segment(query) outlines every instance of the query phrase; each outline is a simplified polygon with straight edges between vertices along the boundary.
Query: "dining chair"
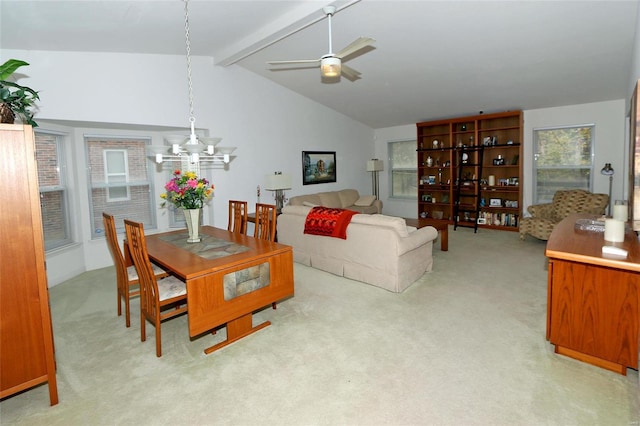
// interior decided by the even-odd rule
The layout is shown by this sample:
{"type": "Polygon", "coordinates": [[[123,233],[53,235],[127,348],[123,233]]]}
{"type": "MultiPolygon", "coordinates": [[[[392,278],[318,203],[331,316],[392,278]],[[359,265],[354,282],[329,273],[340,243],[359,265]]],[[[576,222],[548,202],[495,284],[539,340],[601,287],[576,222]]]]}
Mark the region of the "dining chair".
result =
{"type": "Polygon", "coordinates": [[[248,215],[247,206],[247,202],[245,201],[229,200],[229,208],[228,231],[239,233],[246,234],[247,230],[248,215]]]}
{"type": "Polygon", "coordinates": [[[276,231],[276,206],[270,204],[256,203],[256,217],[254,235],[255,238],[271,241],[275,241],[276,231]]]}
{"type": "Polygon", "coordinates": [[[175,317],[187,312],[187,304],[186,283],[171,275],[158,281],[153,273],[152,264],[148,256],[143,224],[125,219],[125,227],[127,240],[134,263],[140,277],[140,305],[141,341],[146,341],[146,322],[148,321],[155,326],[156,348],[156,356],[160,358],[162,354],[161,343],[161,324],[163,320],[175,317]]]}
{"type": "MultiPolygon", "coordinates": [[[[276,231],[276,223],[277,219],[276,206],[270,204],[256,203],[255,223],[254,236],[256,238],[271,241],[275,241],[276,231]]],[[[273,309],[277,309],[277,305],[275,301],[271,304],[273,309]]]]}
{"type": "MultiPolygon", "coordinates": [[[[118,241],[115,220],[113,215],[103,212],[103,220],[107,244],[116,269],[117,297],[117,302],[118,306],[117,310],[118,316],[122,316],[122,302],[124,299],[125,311],[126,327],[130,327],[130,301],[131,297],[139,296],[140,292],[139,287],[139,279],[137,271],[135,267],[121,249],[118,241]]],[[[159,279],[169,275],[167,271],[154,264],[152,265],[154,275],[159,279]]]]}

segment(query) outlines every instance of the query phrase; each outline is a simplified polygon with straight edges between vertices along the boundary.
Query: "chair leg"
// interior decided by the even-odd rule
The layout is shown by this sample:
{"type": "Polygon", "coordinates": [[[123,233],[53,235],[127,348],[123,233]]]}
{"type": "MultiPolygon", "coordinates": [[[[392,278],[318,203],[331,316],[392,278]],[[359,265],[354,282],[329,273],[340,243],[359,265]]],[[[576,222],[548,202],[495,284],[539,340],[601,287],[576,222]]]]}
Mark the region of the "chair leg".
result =
{"type": "Polygon", "coordinates": [[[125,311],[126,323],[126,327],[129,328],[130,326],[130,298],[128,292],[127,293],[124,297],[125,297],[125,311]]]}
{"type": "Polygon", "coordinates": [[[141,340],[142,342],[146,341],[146,319],[143,313],[141,311],[140,315],[141,325],[141,340]]]}
{"type": "Polygon", "coordinates": [[[272,302],[272,309],[275,309],[273,310],[277,309],[277,305],[276,302],[272,302]]]}
{"type": "Polygon", "coordinates": [[[162,355],[161,342],[161,330],[160,321],[157,321],[156,326],[156,353],[157,357],[161,357],[162,355]]]}
{"type": "Polygon", "coordinates": [[[121,316],[122,314],[122,308],[121,303],[122,303],[120,290],[118,287],[117,292],[117,312],[118,316],[121,316]]]}

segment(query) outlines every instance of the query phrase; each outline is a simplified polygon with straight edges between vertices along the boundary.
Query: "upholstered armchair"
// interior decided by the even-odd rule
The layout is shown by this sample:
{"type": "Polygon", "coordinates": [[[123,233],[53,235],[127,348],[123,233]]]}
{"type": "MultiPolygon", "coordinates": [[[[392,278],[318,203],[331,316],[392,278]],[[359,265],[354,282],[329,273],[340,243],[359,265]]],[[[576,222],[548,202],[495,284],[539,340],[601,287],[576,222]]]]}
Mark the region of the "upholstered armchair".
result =
{"type": "Polygon", "coordinates": [[[551,203],[532,205],[527,208],[532,217],[521,218],[519,229],[519,236],[522,241],[527,234],[542,240],[548,240],[548,239],[556,224],[572,213],[582,213],[600,215],[604,214],[609,201],[608,194],[596,194],[583,190],[562,190],[555,193],[551,203]]]}

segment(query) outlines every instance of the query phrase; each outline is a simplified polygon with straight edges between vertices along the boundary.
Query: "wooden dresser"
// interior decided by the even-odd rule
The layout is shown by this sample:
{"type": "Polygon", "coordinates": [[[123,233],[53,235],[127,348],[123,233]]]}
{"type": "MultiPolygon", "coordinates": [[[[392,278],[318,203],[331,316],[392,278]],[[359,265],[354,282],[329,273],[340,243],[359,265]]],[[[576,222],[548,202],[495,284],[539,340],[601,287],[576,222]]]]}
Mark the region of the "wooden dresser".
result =
{"type": "Polygon", "coordinates": [[[52,330],[45,265],[44,245],[33,131],[31,126],[0,124],[0,170],[4,179],[0,207],[0,399],[43,383],[48,383],[51,406],[58,403],[52,330]]]}
{"type": "Polygon", "coordinates": [[[549,259],[548,276],[547,338],[555,347],[555,352],[626,375],[626,368],[638,369],[640,321],[639,317],[640,295],[640,246],[637,236],[631,231],[627,230],[624,243],[605,243],[603,233],[575,230],[576,219],[595,217],[575,214],[569,216],[556,226],[547,244],[546,255],[549,259]],[[602,254],[602,248],[605,244],[623,248],[629,252],[626,258],[602,254]]]}

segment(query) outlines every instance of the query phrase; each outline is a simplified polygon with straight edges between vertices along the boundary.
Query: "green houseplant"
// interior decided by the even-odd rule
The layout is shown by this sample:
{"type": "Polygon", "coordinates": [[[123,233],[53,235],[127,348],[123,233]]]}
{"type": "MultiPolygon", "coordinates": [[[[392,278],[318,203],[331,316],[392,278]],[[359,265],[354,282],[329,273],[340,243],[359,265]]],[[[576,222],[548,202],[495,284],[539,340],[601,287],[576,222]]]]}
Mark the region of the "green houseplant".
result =
{"type": "Polygon", "coordinates": [[[33,119],[33,113],[32,109],[35,105],[35,101],[39,99],[38,93],[32,89],[7,80],[18,68],[29,64],[25,61],[14,59],[10,59],[0,66],[0,122],[5,123],[14,123],[16,115],[21,119],[24,124],[29,124],[37,128],[37,124],[33,119]]]}

